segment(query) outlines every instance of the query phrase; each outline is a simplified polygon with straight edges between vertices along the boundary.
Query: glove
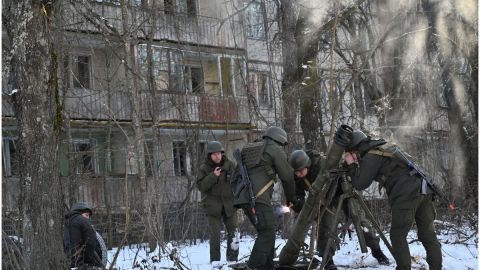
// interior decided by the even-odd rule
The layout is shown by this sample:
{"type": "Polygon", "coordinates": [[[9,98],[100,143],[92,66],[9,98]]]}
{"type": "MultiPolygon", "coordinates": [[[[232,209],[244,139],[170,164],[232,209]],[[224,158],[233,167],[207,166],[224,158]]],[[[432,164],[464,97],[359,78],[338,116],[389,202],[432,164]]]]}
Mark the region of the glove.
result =
{"type": "Polygon", "coordinates": [[[305,201],[303,200],[305,199],[298,198],[294,201],[296,202],[289,202],[292,204],[291,209],[297,213],[299,213],[303,207],[305,201]]]}

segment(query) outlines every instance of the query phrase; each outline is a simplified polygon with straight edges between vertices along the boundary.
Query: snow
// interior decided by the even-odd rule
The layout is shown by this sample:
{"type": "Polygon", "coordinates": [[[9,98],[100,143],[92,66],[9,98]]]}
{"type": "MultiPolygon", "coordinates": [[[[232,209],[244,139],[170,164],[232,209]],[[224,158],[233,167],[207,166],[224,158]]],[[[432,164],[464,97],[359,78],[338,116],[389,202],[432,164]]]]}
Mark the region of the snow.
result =
{"type": "MultiPolygon", "coordinates": [[[[226,241],[222,242],[221,254],[223,261],[209,263],[209,241],[199,242],[195,245],[188,245],[169,242],[166,246],[164,251],[159,259],[159,247],[154,252],[146,254],[146,245],[139,245],[122,248],[114,266],[119,270],[134,269],[156,269],[178,269],[168,255],[177,253],[177,257],[186,268],[194,270],[221,269],[228,270],[230,262],[225,261],[226,255],[226,241]],[[136,263],[137,268],[133,268],[136,263]]],[[[443,269],[467,270],[478,269],[478,235],[471,228],[462,228],[463,234],[460,238],[457,234],[447,233],[438,235],[442,245],[443,269]],[[463,235],[474,235],[474,236],[464,241],[467,237],[463,235]]],[[[352,233],[352,239],[348,238],[342,242],[334,257],[334,262],[342,269],[360,269],[364,270],[375,269],[395,269],[395,261],[381,240],[382,249],[391,262],[389,266],[379,265],[370,252],[362,254],[355,233],[352,233]]],[[[425,250],[419,241],[415,241],[417,237],[415,230],[410,231],[408,238],[411,255],[415,259],[412,263],[412,269],[428,269],[425,250]]],[[[254,238],[247,236],[240,239],[239,244],[239,261],[247,261],[254,243],[254,238]]],[[[276,242],[276,253],[279,254],[286,240],[278,236],[276,242]]],[[[110,263],[117,249],[109,250],[108,258],[110,263]]]]}

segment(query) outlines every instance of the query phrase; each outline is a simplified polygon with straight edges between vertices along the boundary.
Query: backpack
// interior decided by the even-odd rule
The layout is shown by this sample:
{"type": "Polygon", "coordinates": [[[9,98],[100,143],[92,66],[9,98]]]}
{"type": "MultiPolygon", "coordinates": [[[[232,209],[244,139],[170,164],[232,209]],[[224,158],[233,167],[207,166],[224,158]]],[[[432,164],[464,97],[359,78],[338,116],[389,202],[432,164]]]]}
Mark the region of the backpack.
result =
{"type": "MultiPolygon", "coordinates": [[[[260,189],[257,193],[253,193],[253,182],[245,183],[242,178],[240,171],[239,161],[237,160],[238,156],[235,159],[237,164],[231,178],[231,185],[233,190],[234,200],[234,207],[241,208],[245,204],[249,203],[250,199],[254,196],[254,197],[258,197],[263,194],[268,187],[273,184],[273,182],[266,185],[260,189]]],[[[251,170],[255,170],[261,167],[265,174],[266,179],[269,170],[262,160],[262,156],[265,149],[266,144],[267,143],[263,140],[258,141],[246,144],[240,151],[241,161],[245,167],[248,172],[249,178],[251,170]]],[[[249,179],[250,181],[253,179],[249,179]]]]}

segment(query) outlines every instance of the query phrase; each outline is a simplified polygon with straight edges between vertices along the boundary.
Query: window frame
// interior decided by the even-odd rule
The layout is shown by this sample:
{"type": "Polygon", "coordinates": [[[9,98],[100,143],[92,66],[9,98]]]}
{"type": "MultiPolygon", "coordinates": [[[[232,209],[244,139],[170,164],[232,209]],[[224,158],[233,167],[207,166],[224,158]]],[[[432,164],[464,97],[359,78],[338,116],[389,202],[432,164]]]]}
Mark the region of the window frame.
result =
{"type": "MultiPolygon", "coordinates": [[[[187,162],[187,145],[185,140],[172,140],[172,146],[173,174],[175,176],[187,176],[188,172],[187,167],[188,167],[187,162]],[[176,151],[179,151],[176,149],[182,149],[182,148],[178,147],[176,147],[176,143],[183,143],[183,166],[183,170],[182,167],[182,160],[180,160],[179,161],[178,165],[176,165],[177,163],[176,151]],[[177,171],[177,166],[179,167],[178,169],[177,171]]],[[[182,158],[181,152],[180,154],[180,159],[182,158]]]]}
{"type": "Polygon", "coordinates": [[[99,164],[97,146],[97,140],[93,138],[92,139],[74,138],[76,139],[72,139],[73,148],[75,160],[75,174],[79,175],[83,174],[87,174],[90,173],[94,175],[99,175],[100,171],[99,164]],[[79,156],[78,158],[78,153],[87,152],[85,151],[80,151],[82,152],[77,151],[77,146],[76,145],[80,144],[89,144],[91,145],[92,159],[93,164],[92,165],[93,171],[87,170],[83,172],[78,170],[81,165],[84,170],[85,168],[84,164],[79,164],[77,163],[79,156]]]}
{"type": "MultiPolygon", "coordinates": [[[[152,169],[153,165],[154,159],[153,160],[155,148],[152,140],[145,140],[144,144],[145,152],[144,150],[145,162],[145,173],[147,177],[153,177],[153,170],[147,170],[148,166],[152,169]]],[[[156,176],[160,176],[161,172],[161,161],[157,160],[156,172],[157,172],[156,176]]]]}
{"type": "Polygon", "coordinates": [[[197,94],[203,94],[205,91],[205,82],[204,73],[202,65],[192,64],[184,64],[183,67],[183,75],[185,82],[185,86],[186,90],[188,93],[197,94]],[[199,86],[200,86],[197,91],[194,91],[193,85],[192,74],[192,68],[199,69],[201,77],[199,82],[200,82],[199,86]]]}
{"type": "Polygon", "coordinates": [[[165,15],[175,15],[176,11],[176,1],[174,0],[163,0],[163,10],[165,15]],[[167,5],[166,1],[171,2],[167,5]]]}
{"type": "Polygon", "coordinates": [[[270,83],[271,77],[268,71],[257,70],[253,70],[249,72],[249,76],[247,90],[248,94],[254,94],[255,99],[260,107],[267,108],[273,108],[273,103],[274,98],[270,83]],[[260,91],[260,75],[261,75],[265,78],[264,83],[264,90],[266,94],[266,102],[264,98],[265,94],[261,96],[260,91]],[[250,80],[253,76],[253,81],[250,80]],[[250,88],[253,87],[253,89],[250,88]]]}
{"type": "Polygon", "coordinates": [[[251,1],[253,2],[248,3],[246,9],[245,17],[246,33],[245,31],[247,39],[261,40],[265,40],[266,38],[265,20],[263,12],[263,7],[261,2],[255,1],[251,1]],[[256,9],[253,8],[256,7],[256,9]]]}
{"type": "MultiPolygon", "coordinates": [[[[67,56],[67,62],[66,66],[64,63],[64,68],[67,68],[66,77],[68,88],[77,89],[94,89],[94,83],[93,76],[94,72],[93,67],[93,58],[92,54],[84,53],[72,53],[67,56]],[[74,68],[74,64],[79,62],[77,57],[86,57],[89,59],[88,66],[88,87],[80,86],[80,87],[75,85],[77,80],[76,79],[78,74],[73,74],[75,73],[74,68]]],[[[77,67],[77,73],[78,71],[78,65],[77,67]]]]}

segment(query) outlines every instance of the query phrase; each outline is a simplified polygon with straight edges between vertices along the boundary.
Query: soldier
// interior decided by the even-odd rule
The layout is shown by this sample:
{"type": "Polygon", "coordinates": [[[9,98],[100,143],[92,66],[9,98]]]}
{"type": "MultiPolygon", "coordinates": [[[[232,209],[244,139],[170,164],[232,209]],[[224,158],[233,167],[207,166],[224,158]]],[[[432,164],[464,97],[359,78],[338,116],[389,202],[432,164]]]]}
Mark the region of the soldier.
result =
{"type": "Polygon", "coordinates": [[[252,213],[249,203],[249,197],[248,190],[244,189],[240,192],[239,196],[235,198],[235,206],[243,209],[245,213],[256,229],[258,234],[251,253],[249,260],[247,264],[250,269],[269,270],[274,268],[273,264],[275,239],[275,225],[274,212],[271,203],[271,199],[273,191],[273,185],[277,175],[282,182],[284,192],[287,200],[287,204],[294,205],[296,201],[295,197],[293,171],[288,162],[286,154],[283,148],[287,143],[287,134],[282,128],[276,127],[269,127],[263,135],[263,140],[255,143],[248,144],[242,149],[241,153],[242,159],[247,169],[253,188],[253,192],[255,195],[255,213],[252,213]]]}
{"type": "Polygon", "coordinates": [[[426,250],[429,269],[434,270],[440,270],[442,266],[442,257],[440,244],[436,236],[433,223],[436,213],[432,202],[433,198],[432,191],[426,185],[422,185],[422,179],[406,165],[396,160],[388,150],[387,143],[383,139],[373,140],[361,131],[357,130],[352,133],[352,140],[350,146],[346,148],[344,158],[349,170],[348,174],[352,180],[352,185],[359,190],[367,189],[374,180],[386,189],[392,213],[392,219],[390,233],[390,237],[394,251],[394,257],[397,264],[396,270],[411,269],[411,259],[407,239],[407,235],[415,220],[418,230],[418,237],[426,250]]]}
{"type": "Polygon", "coordinates": [[[237,226],[236,209],[233,205],[233,196],[232,187],[230,181],[230,177],[234,169],[234,164],[225,156],[223,145],[217,141],[209,141],[206,150],[207,155],[203,164],[200,166],[196,183],[198,188],[202,194],[202,202],[210,227],[211,236],[210,241],[210,262],[216,261],[220,261],[221,256],[220,251],[220,239],[221,223],[223,220],[227,233],[227,261],[236,261],[238,256],[238,246],[235,250],[231,247],[237,226]]]}
{"type": "MultiPolygon", "coordinates": [[[[289,162],[294,170],[296,187],[295,187],[297,199],[299,203],[292,209],[296,212],[300,212],[305,200],[306,193],[311,187],[311,185],[317,177],[321,167],[322,157],[318,152],[311,150],[306,152],[302,150],[296,150],[289,156],[289,162]]],[[[338,224],[334,214],[342,191],[339,185],[336,190],[332,190],[329,192],[336,192],[328,208],[318,225],[318,232],[317,251],[321,257],[324,253],[324,248],[326,247],[328,239],[328,233],[332,228],[336,228],[338,224]]],[[[370,224],[364,217],[363,210],[359,215],[362,227],[367,228],[363,230],[367,246],[372,250],[372,254],[381,265],[389,265],[389,261],[380,248],[379,242],[379,238],[373,231],[370,224]]],[[[326,264],[325,269],[333,270],[337,269],[333,261],[335,246],[330,246],[330,259],[326,264]]],[[[343,207],[344,214],[348,217],[348,205],[344,202],[343,207]]],[[[356,233],[362,233],[361,230],[356,233]]]]}

